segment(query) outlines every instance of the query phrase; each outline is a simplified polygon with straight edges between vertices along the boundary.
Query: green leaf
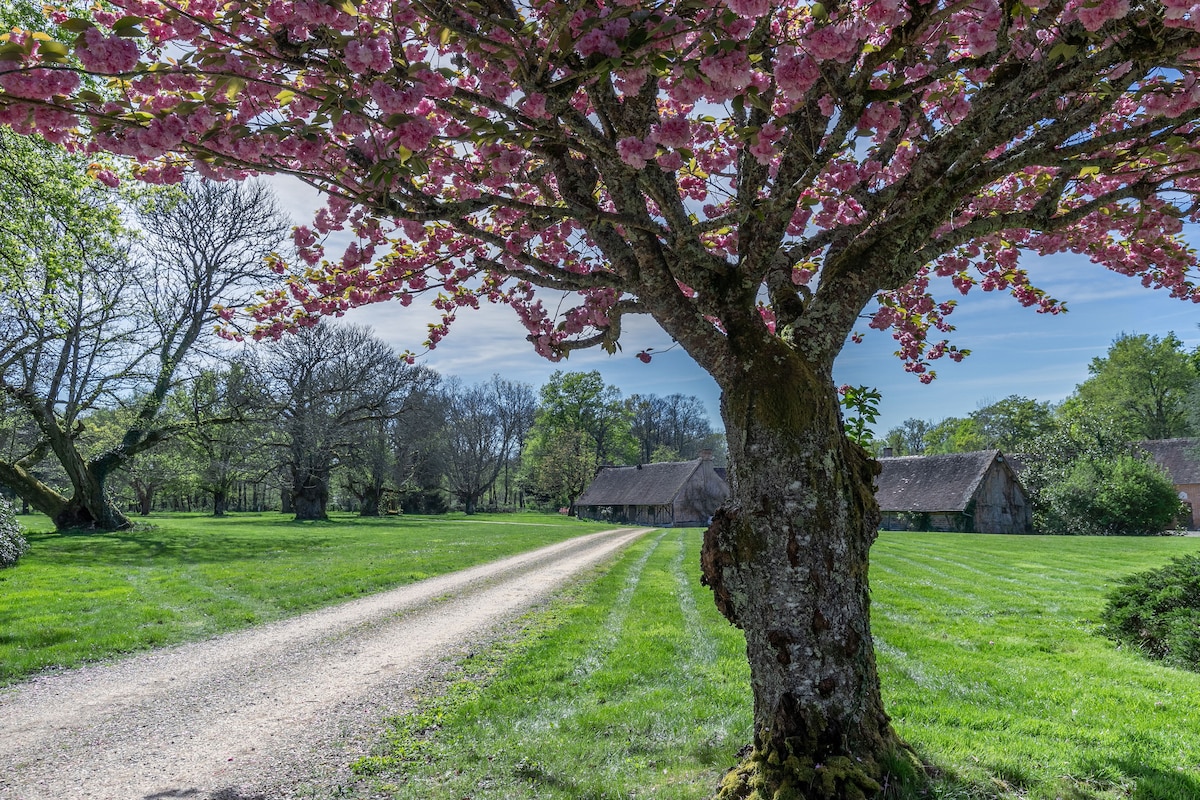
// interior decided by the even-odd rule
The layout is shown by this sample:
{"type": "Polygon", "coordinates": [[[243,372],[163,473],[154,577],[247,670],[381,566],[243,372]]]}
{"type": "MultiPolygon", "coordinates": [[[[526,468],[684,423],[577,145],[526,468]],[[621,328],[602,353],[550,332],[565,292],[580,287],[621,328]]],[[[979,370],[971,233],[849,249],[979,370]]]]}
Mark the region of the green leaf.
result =
{"type": "Polygon", "coordinates": [[[274,98],[280,105],[287,105],[296,95],[296,91],[285,89],[277,93],[274,98]]]}
{"type": "Polygon", "coordinates": [[[76,33],[81,33],[95,26],[91,21],[85,19],[71,18],[60,24],[60,28],[76,33]]]}
{"type": "Polygon", "coordinates": [[[25,46],[17,43],[7,43],[0,46],[0,60],[18,60],[24,57],[28,52],[25,46]]]}
{"type": "Polygon", "coordinates": [[[1079,172],[1079,177],[1088,177],[1098,175],[1101,171],[1099,167],[1095,166],[1084,166],[1079,172]]]}
{"type": "Polygon", "coordinates": [[[55,59],[63,59],[69,54],[69,48],[65,45],[56,41],[43,41],[39,47],[39,53],[44,57],[51,57],[55,59]]]}
{"type": "Polygon", "coordinates": [[[1048,62],[1064,61],[1072,58],[1079,52],[1079,46],[1060,42],[1053,47],[1051,49],[1047,55],[1048,62]]]}
{"type": "Polygon", "coordinates": [[[128,38],[142,37],[148,35],[139,27],[147,21],[144,17],[128,16],[120,19],[113,23],[112,29],[114,34],[119,37],[128,38]]]}
{"type": "Polygon", "coordinates": [[[230,77],[218,88],[221,89],[228,100],[233,101],[235,98],[248,83],[245,79],[238,77],[230,77]]]}

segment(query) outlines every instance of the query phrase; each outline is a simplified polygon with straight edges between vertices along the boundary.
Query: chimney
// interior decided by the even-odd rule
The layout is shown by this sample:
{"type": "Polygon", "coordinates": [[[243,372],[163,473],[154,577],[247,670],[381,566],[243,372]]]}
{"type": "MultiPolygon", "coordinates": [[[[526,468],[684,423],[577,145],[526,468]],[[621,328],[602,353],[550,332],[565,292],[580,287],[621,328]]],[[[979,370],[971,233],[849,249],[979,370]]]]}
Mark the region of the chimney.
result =
{"type": "Polygon", "coordinates": [[[884,447],[883,450],[882,457],[889,458],[893,457],[893,447],[884,447]]]}
{"type": "Polygon", "coordinates": [[[699,452],[699,460],[704,461],[713,461],[713,451],[710,449],[701,449],[699,452]]]}

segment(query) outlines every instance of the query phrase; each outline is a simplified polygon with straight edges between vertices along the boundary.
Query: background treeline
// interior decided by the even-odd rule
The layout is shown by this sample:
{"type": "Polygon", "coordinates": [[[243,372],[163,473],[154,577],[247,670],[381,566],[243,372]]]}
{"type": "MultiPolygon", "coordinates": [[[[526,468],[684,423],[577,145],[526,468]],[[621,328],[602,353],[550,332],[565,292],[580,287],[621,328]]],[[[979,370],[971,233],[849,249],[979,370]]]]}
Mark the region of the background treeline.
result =
{"type": "Polygon", "coordinates": [[[154,510],[282,510],[302,519],[320,519],[331,507],[373,515],[402,511],[569,506],[600,465],[695,457],[700,449],[723,450],[699,400],[681,395],[624,397],[595,373],[556,373],[540,389],[498,377],[474,386],[411,364],[366,328],[326,321],[270,341],[246,342],[232,326],[239,310],[264,297],[262,287],[276,283],[270,263],[286,256],[292,225],[265,184],[189,181],[178,187],[149,187],[132,180],[110,188],[89,175],[102,166],[0,128],[0,203],[7,211],[0,229],[0,429],[0,494],[51,517],[59,529],[115,530],[154,510]]]}
{"type": "MultiPolygon", "coordinates": [[[[329,510],[355,511],[363,515],[568,507],[592,478],[598,466],[696,458],[704,448],[723,456],[723,440],[713,429],[699,398],[680,395],[623,395],[596,372],[556,372],[539,388],[497,376],[473,385],[408,362],[365,327],[327,322],[275,340],[229,348],[221,364],[198,348],[190,368],[181,369],[155,415],[157,444],[140,450],[106,475],[104,489],[110,504],[127,517],[159,510],[227,512],[277,510],[305,519],[322,519],[329,510]]],[[[84,463],[118,449],[145,404],[146,385],[133,382],[128,394],[99,399],[71,417],[73,446],[84,463]]],[[[52,449],[35,462],[28,455],[44,449],[42,432],[31,416],[10,402],[0,409],[0,458],[11,464],[25,460],[27,475],[64,496],[72,491],[70,475],[52,449]]],[[[10,484],[4,491],[26,510],[37,505],[10,484]]]]}
{"type": "Polygon", "coordinates": [[[1155,533],[1176,526],[1182,510],[1172,482],[1137,443],[1146,441],[1200,436],[1200,348],[1188,350],[1174,333],[1162,337],[1140,334],[1120,334],[1105,355],[1091,359],[1088,378],[1066,399],[1057,405],[1015,395],[985,403],[965,417],[949,417],[939,421],[908,419],[871,444],[878,455],[929,455],[999,448],[1020,466],[1020,477],[1034,504],[1036,530],[1047,533],[1155,533]]]}

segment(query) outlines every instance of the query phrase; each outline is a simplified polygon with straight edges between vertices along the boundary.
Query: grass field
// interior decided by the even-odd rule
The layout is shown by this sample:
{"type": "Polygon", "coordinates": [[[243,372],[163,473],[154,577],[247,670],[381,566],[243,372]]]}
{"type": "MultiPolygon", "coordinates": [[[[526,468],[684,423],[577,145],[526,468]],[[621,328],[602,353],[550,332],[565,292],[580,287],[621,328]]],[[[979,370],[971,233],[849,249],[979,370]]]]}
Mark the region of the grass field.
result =
{"type": "MultiPolygon", "coordinates": [[[[1200,538],[1080,538],[884,533],[872,551],[873,619],[886,704],[900,732],[934,768],[934,797],[944,800],[1195,800],[1200,797],[1200,675],[1152,664],[1095,634],[1104,594],[1118,576],[1159,566],[1175,555],[1200,551],[1200,538]]],[[[545,612],[530,617],[527,633],[464,662],[460,674],[416,713],[396,721],[376,756],[357,765],[373,798],[381,786],[398,798],[546,799],[705,798],[750,735],[750,701],[741,635],[720,618],[698,578],[699,530],[672,530],[645,536],[592,581],[578,583],[545,612]]],[[[43,527],[29,536],[34,548],[16,568],[0,571],[0,674],[7,682],[52,664],[70,664],[261,622],[601,528],[558,517],[394,518],[297,524],[275,515],[235,515],[223,520],[176,514],[151,519],[152,529],[100,536],[60,536],[43,527]]]]}
{"type": "Polygon", "coordinates": [[[477,564],[606,527],[554,515],[405,516],[370,519],[335,514],[328,523],[296,523],[279,513],[229,515],[219,519],[201,515],[172,514],[151,516],[130,532],[58,535],[44,517],[21,517],[32,549],[15,568],[0,570],[0,686],[51,666],[66,666],[244,627],[477,564]]]}
{"type": "MultiPolygon", "coordinates": [[[[946,800],[1001,798],[1010,800],[1194,800],[1200,797],[1200,675],[1154,665],[1094,634],[1105,591],[1116,576],[1160,565],[1173,555],[1200,550],[1200,539],[1076,538],[884,533],[872,553],[873,610],[885,700],[899,730],[935,770],[932,796],[946,800]]],[[[372,787],[399,798],[589,800],[647,797],[701,800],[750,736],[749,696],[741,635],[719,619],[708,592],[697,584],[699,531],[672,531],[644,538],[596,582],[582,586],[535,621],[528,636],[465,662],[457,679],[417,714],[396,720],[378,755],[357,765],[372,787]]]]}

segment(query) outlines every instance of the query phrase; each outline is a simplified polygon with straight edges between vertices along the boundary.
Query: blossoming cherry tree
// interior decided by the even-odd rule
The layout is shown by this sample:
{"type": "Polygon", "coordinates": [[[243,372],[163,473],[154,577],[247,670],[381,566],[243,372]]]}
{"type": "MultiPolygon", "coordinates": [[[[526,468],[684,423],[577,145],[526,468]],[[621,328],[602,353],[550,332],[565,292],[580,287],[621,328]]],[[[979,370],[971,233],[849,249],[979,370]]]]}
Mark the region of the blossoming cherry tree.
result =
{"type": "Polygon", "coordinates": [[[721,385],[733,495],[704,537],[703,568],[721,611],[745,632],[754,696],[754,749],[721,785],[722,796],[856,798],[876,796],[906,752],[881,703],[869,623],[868,552],[880,521],[871,488],[876,463],[843,435],[831,367],[860,322],[891,332],[907,369],[927,381],[937,360],[965,355],[946,339],[957,295],[1004,291],[1039,313],[1062,310],[1021,267],[1024,255],[1073,252],[1184,300],[1196,301],[1195,254],[1184,234],[1197,215],[1200,8],[1185,0],[850,0],[822,4],[797,0],[230,0],[115,0],[81,15],[54,10],[46,33],[14,30],[0,49],[0,120],[19,130],[134,159],[144,181],[176,181],[190,168],[217,179],[269,172],[296,175],[329,196],[314,223],[294,231],[301,262],[277,265],[284,283],[263,296],[254,335],[272,335],[363,303],[429,298],[442,314],[427,343],[436,346],[462,308],[489,302],[511,306],[536,351],[554,360],[581,346],[616,350],[627,315],[651,315],[721,385]],[[322,243],[335,230],[354,238],[344,253],[326,253],[322,243]],[[563,292],[576,301],[554,314],[563,292]]]}

